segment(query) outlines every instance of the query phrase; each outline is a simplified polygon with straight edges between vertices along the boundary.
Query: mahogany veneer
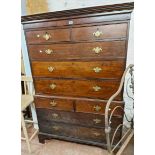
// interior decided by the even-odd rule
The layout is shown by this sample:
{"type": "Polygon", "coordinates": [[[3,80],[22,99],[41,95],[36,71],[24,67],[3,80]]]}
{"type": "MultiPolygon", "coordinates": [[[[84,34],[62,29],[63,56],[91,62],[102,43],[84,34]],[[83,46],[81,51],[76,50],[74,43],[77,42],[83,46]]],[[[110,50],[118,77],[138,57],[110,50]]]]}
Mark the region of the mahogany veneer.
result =
{"type": "Polygon", "coordinates": [[[65,61],[59,62],[61,61],[53,62],[45,62],[33,61],[32,64],[32,68],[33,76],[36,77],[46,77],[44,76],[51,78],[57,77],[66,78],[107,78],[119,79],[122,77],[124,68],[125,60],[113,61],[105,61],[101,60],[103,61],[85,61],[83,62],[79,61],[73,62],[75,61],[63,62],[65,61]]]}
{"type": "MultiPolygon", "coordinates": [[[[26,16],[21,17],[25,33],[31,66],[35,89],[35,103],[38,120],[39,130],[39,141],[43,143],[45,139],[49,139],[54,138],[77,142],[87,144],[96,145],[102,147],[106,147],[106,139],[104,130],[105,126],[104,118],[104,113],[107,101],[117,90],[122,76],[126,66],[126,61],[130,15],[133,8],[133,3],[126,3],[122,4],[118,4],[62,11],[26,16]],[[121,11],[119,12],[112,12],[114,11],[121,11]]],[[[119,124],[123,122],[123,110],[124,106],[123,97],[123,92],[121,92],[113,103],[109,110],[109,114],[117,106],[121,107],[116,110],[112,118],[112,134],[114,131],[119,124]]],[[[121,137],[121,128],[117,133],[114,142],[115,143],[119,141],[121,137]]]]}
{"type": "Polygon", "coordinates": [[[106,59],[115,58],[124,58],[126,57],[125,46],[126,42],[124,41],[105,41],[107,42],[100,41],[96,41],[98,42],[79,43],[75,43],[69,44],[71,43],[63,44],[64,43],[58,44],[48,44],[50,45],[45,44],[41,45],[29,45],[29,51],[30,59],[35,60],[53,60],[51,61],[60,60],[70,60],[75,59],[73,60],[80,59],[80,60],[87,59],[102,59],[102,60],[106,58],[106,59]],[[98,47],[102,49],[102,51],[98,53],[95,53],[94,48],[95,48],[98,47]],[[51,51],[51,54],[47,54],[46,51],[49,50],[51,51]]]}

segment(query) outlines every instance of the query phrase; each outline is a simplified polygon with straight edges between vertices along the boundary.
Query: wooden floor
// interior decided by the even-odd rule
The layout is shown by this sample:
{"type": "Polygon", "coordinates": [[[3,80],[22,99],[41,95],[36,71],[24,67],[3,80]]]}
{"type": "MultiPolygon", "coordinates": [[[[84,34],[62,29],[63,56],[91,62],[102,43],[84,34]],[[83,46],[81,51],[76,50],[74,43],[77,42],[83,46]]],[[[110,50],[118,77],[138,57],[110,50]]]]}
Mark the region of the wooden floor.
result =
{"type": "MultiPolygon", "coordinates": [[[[31,145],[32,151],[31,155],[107,155],[107,151],[100,148],[91,146],[78,144],[74,143],[66,142],[67,141],[54,140],[46,141],[45,145],[38,142],[38,138],[37,136],[31,141],[31,145]]],[[[22,141],[21,144],[21,155],[29,155],[27,148],[26,142],[24,141],[22,141]]],[[[126,150],[122,155],[133,155],[133,141],[132,143],[126,150]]],[[[31,134],[33,130],[32,128],[29,128],[29,134],[31,134]]]]}

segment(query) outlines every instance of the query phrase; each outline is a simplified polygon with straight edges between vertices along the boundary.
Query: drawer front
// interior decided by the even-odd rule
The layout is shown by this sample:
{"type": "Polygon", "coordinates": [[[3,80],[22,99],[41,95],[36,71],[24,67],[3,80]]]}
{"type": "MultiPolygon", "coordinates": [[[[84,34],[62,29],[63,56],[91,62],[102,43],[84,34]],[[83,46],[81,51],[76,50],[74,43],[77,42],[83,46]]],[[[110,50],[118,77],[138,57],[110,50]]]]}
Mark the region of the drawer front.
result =
{"type": "Polygon", "coordinates": [[[38,120],[39,126],[39,132],[47,133],[50,134],[62,136],[73,137],[77,137],[77,129],[73,126],[72,128],[72,126],[59,123],[51,122],[46,121],[38,120]]]}
{"type": "Polygon", "coordinates": [[[70,30],[68,29],[57,29],[53,30],[48,30],[36,31],[32,31],[26,32],[26,36],[28,44],[33,43],[41,43],[54,42],[69,41],[70,41],[70,30]]]}
{"type": "Polygon", "coordinates": [[[124,24],[119,24],[105,25],[97,26],[87,27],[73,28],[72,31],[72,40],[75,41],[80,41],[95,40],[110,39],[123,38],[127,36],[127,23],[122,23],[124,24]]]}
{"type": "MultiPolygon", "coordinates": [[[[105,114],[105,110],[107,102],[90,101],[84,101],[80,100],[78,101],[77,99],[76,104],[76,110],[77,112],[92,113],[105,114]]],[[[124,105],[125,104],[121,103],[112,102],[112,103],[109,109],[109,115],[114,109],[115,107],[116,109],[113,115],[114,116],[118,116],[116,115],[123,116],[124,106],[124,105]]]]}
{"type": "Polygon", "coordinates": [[[73,100],[61,99],[52,98],[38,97],[34,97],[35,107],[38,108],[45,108],[59,110],[70,111],[74,111],[73,104],[73,100]]]}
{"type": "MultiPolygon", "coordinates": [[[[36,94],[58,95],[68,96],[81,97],[88,97],[92,98],[94,97],[104,99],[109,99],[117,90],[119,86],[120,82],[121,81],[107,80],[84,80],[71,80],[65,79],[67,80],[55,79],[48,80],[46,79],[40,79],[36,78],[34,81],[35,85],[35,90],[36,94]]],[[[116,100],[122,100],[122,93],[116,97],[116,100]]]]}
{"type": "Polygon", "coordinates": [[[101,61],[89,62],[91,61],[83,62],[78,62],[73,61],[65,62],[45,62],[33,61],[32,64],[32,72],[34,77],[54,77],[73,78],[84,78],[82,77],[89,78],[110,78],[119,79],[122,77],[125,67],[125,60],[123,59],[124,60],[108,61],[101,61]]]}
{"type": "Polygon", "coordinates": [[[126,56],[125,47],[125,41],[114,41],[112,42],[102,42],[84,43],[65,44],[60,44],[42,45],[29,45],[29,55],[31,59],[47,59],[51,60],[58,59],[76,59],[101,58],[113,58],[124,57],[126,56]]]}
{"type": "MultiPolygon", "coordinates": [[[[64,136],[68,137],[77,138],[83,140],[93,141],[95,142],[106,143],[106,136],[104,130],[104,129],[89,128],[85,127],[75,126],[69,124],[65,124],[52,122],[49,123],[49,122],[40,121],[39,128],[40,132],[44,132],[50,134],[60,136],[64,136]]],[[[114,143],[117,143],[121,137],[121,132],[119,129],[118,131],[115,138],[114,143]]],[[[111,131],[111,132],[113,136],[114,130],[111,131]]]]}
{"type": "MultiPolygon", "coordinates": [[[[96,127],[104,128],[105,124],[105,119],[104,115],[95,114],[72,112],[61,111],[57,110],[45,109],[37,108],[37,114],[38,120],[47,121],[52,122],[50,121],[59,122],[68,123],[76,125],[81,125],[89,127],[96,127]]],[[[123,119],[123,117],[112,117],[112,122],[111,126],[114,128],[115,128],[120,124],[122,123],[123,119]]]]}
{"type": "MultiPolygon", "coordinates": [[[[81,139],[98,142],[105,143],[106,143],[106,137],[104,129],[89,128],[83,127],[78,127],[78,131],[77,135],[78,133],[78,138],[81,139]]],[[[115,144],[120,140],[121,136],[121,132],[119,129],[114,140],[114,144],[115,144]]],[[[114,135],[114,130],[111,130],[111,133],[110,138],[112,138],[113,133],[114,135]]]]}

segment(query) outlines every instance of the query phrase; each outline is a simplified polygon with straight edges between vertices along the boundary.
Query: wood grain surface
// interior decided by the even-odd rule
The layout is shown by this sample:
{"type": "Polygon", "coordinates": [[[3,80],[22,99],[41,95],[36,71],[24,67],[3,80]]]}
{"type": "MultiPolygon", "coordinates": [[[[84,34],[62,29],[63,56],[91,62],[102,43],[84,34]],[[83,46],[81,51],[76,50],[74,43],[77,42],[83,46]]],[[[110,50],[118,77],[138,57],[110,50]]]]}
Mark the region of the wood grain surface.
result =
{"type": "MultiPolygon", "coordinates": [[[[36,94],[43,94],[52,95],[65,96],[82,97],[97,98],[104,99],[108,99],[117,91],[120,81],[118,80],[78,80],[74,80],[50,79],[37,79],[37,78],[34,80],[35,84],[35,88],[36,94]],[[98,91],[93,90],[97,87],[97,88],[100,87],[98,91]],[[55,89],[51,89],[51,85],[52,86],[54,85],[55,89]]],[[[122,100],[122,94],[120,94],[117,98],[116,96],[116,100],[122,100]]]]}
{"type": "Polygon", "coordinates": [[[117,58],[125,58],[126,54],[125,45],[125,41],[113,41],[109,42],[104,42],[80,43],[57,44],[43,45],[30,45],[28,46],[30,59],[37,60],[35,59],[42,60],[50,60],[54,61],[55,59],[57,60],[80,59],[94,59],[117,58]],[[99,52],[97,53],[93,50],[98,48],[99,48],[100,48],[99,52]],[[46,51],[49,50],[52,52],[49,54],[47,54],[46,51]]]}
{"type": "Polygon", "coordinates": [[[51,62],[53,61],[47,62],[41,62],[33,61],[32,64],[32,72],[34,77],[51,77],[72,78],[108,78],[119,79],[122,77],[125,67],[125,61],[123,58],[122,60],[110,61],[91,61],[77,62],[73,61],[67,62],[51,62]]]}

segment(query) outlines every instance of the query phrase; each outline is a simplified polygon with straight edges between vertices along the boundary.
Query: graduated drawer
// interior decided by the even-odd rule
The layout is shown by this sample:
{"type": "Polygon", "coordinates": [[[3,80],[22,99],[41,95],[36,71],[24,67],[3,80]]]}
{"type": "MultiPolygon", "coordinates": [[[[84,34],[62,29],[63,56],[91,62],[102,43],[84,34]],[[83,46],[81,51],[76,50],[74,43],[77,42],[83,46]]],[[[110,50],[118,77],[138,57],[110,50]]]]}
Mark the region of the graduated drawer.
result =
{"type": "Polygon", "coordinates": [[[72,40],[75,41],[79,41],[96,40],[108,39],[125,38],[127,35],[127,23],[121,23],[123,24],[118,24],[102,25],[97,26],[83,27],[73,28],[72,31],[72,40]]]}
{"type": "MultiPolygon", "coordinates": [[[[117,90],[119,86],[120,82],[119,80],[75,80],[65,79],[67,80],[59,79],[49,79],[35,78],[34,80],[35,86],[35,90],[36,94],[55,95],[79,97],[86,97],[95,98],[93,97],[104,99],[109,99],[117,90]]],[[[116,100],[122,100],[122,93],[120,93],[116,98],[116,100]]]]}
{"type": "MultiPolygon", "coordinates": [[[[103,101],[102,102],[100,101],[91,101],[77,100],[76,103],[76,112],[92,113],[99,114],[105,114],[105,110],[107,102],[103,101]]],[[[124,110],[124,104],[122,103],[116,102],[112,102],[110,107],[109,108],[109,116],[113,110],[114,111],[113,116],[123,116],[124,110]]]]}
{"type": "MultiPolygon", "coordinates": [[[[48,122],[41,121],[39,125],[39,131],[43,133],[47,133],[53,135],[66,137],[75,138],[82,140],[89,141],[93,142],[106,143],[106,137],[104,129],[89,128],[85,127],[70,125],[71,124],[66,124],[51,122],[50,123],[48,122]]],[[[121,130],[118,130],[118,131],[114,140],[114,143],[116,143],[120,140],[121,136],[121,130]]],[[[110,138],[111,138],[114,132],[114,130],[111,130],[111,133],[110,138]]]]}
{"type": "Polygon", "coordinates": [[[69,41],[70,41],[70,30],[68,29],[56,29],[52,30],[48,30],[34,31],[30,31],[26,32],[26,37],[28,44],[35,43],[41,43],[54,42],[69,41]]]}
{"type": "MultiPolygon", "coordinates": [[[[43,108],[38,108],[36,109],[37,113],[38,120],[42,121],[43,122],[47,122],[45,121],[52,122],[56,122],[69,123],[75,125],[80,125],[88,127],[104,128],[105,126],[105,117],[104,115],[94,114],[78,112],[71,112],[56,110],[47,109],[43,108]]],[[[111,122],[111,127],[115,128],[120,124],[121,124],[123,120],[123,116],[113,116],[111,122]]]]}
{"type": "Polygon", "coordinates": [[[84,43],[65,44],[60,44],[42,45],[30,45],[28,46],[30,59],[44,59],[48,60],[61,59],[75,59],[94,58],[113,58],[124,57],[126,56],[125,47],[125,41],[113,41],[111,42],[102,42],[84,43]]]}
{"type": "Polygon", "coordinates": [[[122,77],[125,67],[125,59],[120,59],[122,60],[108,61],[73,61],[63,62],[57,61],[51,62],[46,62],[32,61],[32,72],[34,77],[54,77],[73,78],[113,78],[118,79],[122,77]]]}
{"type": "MultiPolygon", "coordinates": [[[[79,140],[80,139],[91,141],[93,141],[101,143],[106,143],[106,135],[104,129],[89,128],[83,127],[78,127],[77,132],[79,140]]],[[[114,144],[115,144],[120,140],[121,136],[121,130],[117,130],[119,131],[116,133],[116,136],[114,140],[114,144]]],[[[114,131],[112,128],[110,138],[112,138],[113,133],[114,135],[114,131]]]]}
{"type": "Polygon", "coordinates": [[[48,98],[42,97],[34,97],[35,107],[38,108],[45,108],[59,110],[70,111],[74,111],[73,104],[73,100],[65,99],[48,98]]]}

